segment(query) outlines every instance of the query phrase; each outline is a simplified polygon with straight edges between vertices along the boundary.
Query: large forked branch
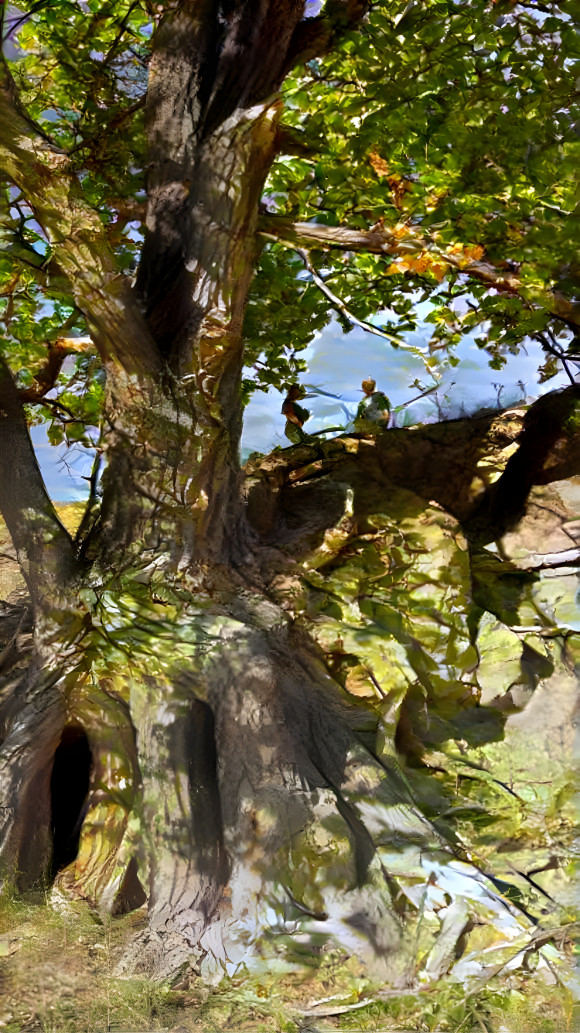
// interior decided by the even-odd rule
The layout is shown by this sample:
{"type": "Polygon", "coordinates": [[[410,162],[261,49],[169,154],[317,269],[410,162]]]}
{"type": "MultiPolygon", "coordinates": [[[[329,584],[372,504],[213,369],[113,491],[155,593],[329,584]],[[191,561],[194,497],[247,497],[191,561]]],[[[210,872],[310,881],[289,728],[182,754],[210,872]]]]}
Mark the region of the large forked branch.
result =
{"type": "Polygon", "coordinates": [[[325,250],[336,250],[371,253],[386,256],[412,256],[426,252],[440,262],[499,291],[521,296],[528,303],[540,306],[571,327],[580,328],[580,307],[572,303],[561,293],[554,291],[546,291],[526,285],[513,273],[498,268],[489,262],[468,259],[464,256],[439,249],[436,243],[411,226],[407,227],[404,235],[397,234],[387,226],[380,224],[368,230],[362,230],[341,226],[334,227],[309,223],[298,223],[276,216],[262,215],[259,220],[259,234],[288,244],[315,247],[325,250]]]}
{"type": "Polygon", "coordinates": [[[117,361],[129,374],[158,370],[160,363],[157,350],[135,301],[127,278],[118,272],[99,215],[87,204],[69,158],[55,149],[23,112],[16,98],[14,85],[5,65],[0,65],[0,169],[21,190],[50,241],[54,259],[69,281],[75,302],[93,328],[95,341],[104,362],[117,361]]]}
{"type": "Polygon", "coordinates": [[[72,540],[60,522],[46,489],[30,439],[19,394],[8,367],[0,355],[0,510],[8,528],[34,604],[40,604],[43,598],[48,600],[58,594],[74,571],[75,563],[72,540]]]}
{"type": "Polygon", "coordinates": [[[161,351],[174,371],[190,368],[192,352],[205,352],[212,367],[240,351],[240,334],[247,288],[254,264],[255,217],[265,178],[276,151],[276,134],[281,105],[276,97],[285,74],[286,56],[294,30],[303,15],[304,0],[242,0],[229,6],[227,16],[216,18],[216,5],[209,0],[179,4],[162,19],[153,37],[146,108],[146,128],[148,139],[147,211],[146,230],[136,285],[148,323],[161,351]]]}
{"type": "Polygon", "coordinates": [[[580,403],[580,388],[570,387],[539,398],[527,412],[511,410],[410,428],[383,431],[374,438],[347,435],[285,449],[248,462],[245,467],[248,486],[248,515],[256,530],[284,549],[284,554],[307,552],[342,512],[337,503],[337,486],[341,492],[347,484],[354,493],[354,512],[365,520],[365,514],[381,511],[393,484],[447,510],[460,522],[469,538],[481,545],[500,538],[523,517],[531,488],[571,477],[580,473],[580,433],[577,420],[580,403]],[[492,484],[488,483],[490,457],[500,478],[492,484]]]}

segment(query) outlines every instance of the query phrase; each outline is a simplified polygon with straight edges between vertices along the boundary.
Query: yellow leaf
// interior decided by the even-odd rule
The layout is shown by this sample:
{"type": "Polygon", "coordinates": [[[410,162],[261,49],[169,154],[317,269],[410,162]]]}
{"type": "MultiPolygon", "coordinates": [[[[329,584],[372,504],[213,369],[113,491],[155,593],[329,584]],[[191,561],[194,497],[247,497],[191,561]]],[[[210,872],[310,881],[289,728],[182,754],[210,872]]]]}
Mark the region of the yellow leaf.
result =
{"type": "Polygon", "coordinates": [[[446,263],[434,261],[429,264],[429,271],[434,275],[438,282],[442,281],[449,267],[446,263]]]}
{"type": "Polygon", "coordinates": [[[464,248],[464,254],[468,259],[472,261],[476,261],[480,259],[484,254],[484,248],[478,245],[469,245],[464,248]]]}
{"type": "Polygon", "coordinates": [[[409,259],[409,268],[420,275],[429,268],[430,261],[427,255],[421,255],[416,258],[409,259]]]}
{"type": "Polygon", "coordinates": [[[387,270],[387,274],[391,274],[400,273],[407,271],[411,266],[412,259],[408,260],[406,259],[400,259],[390,264],[387,270]]]}
{"type": "Polygon", "coordinates": [[[372,167],[376,174],[381,177],[389,175],[389,168],[388,163],[375,151],[369,153],[369,160],[372,167]]]}

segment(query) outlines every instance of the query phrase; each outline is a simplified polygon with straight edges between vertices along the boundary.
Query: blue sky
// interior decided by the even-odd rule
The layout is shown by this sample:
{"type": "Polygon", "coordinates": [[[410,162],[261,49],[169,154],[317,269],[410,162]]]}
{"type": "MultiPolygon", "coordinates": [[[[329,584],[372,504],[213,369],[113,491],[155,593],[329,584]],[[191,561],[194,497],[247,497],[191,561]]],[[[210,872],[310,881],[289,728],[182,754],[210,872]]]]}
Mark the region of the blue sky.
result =
{"type": "MultiPolygon", "coordinates": [[[[310,370],[303,375],[302,382],[342,396],[341,401],[353,412],[362,396],[359,384],[365,376],[372,375],[395,407],[419,394],[412,382],[418,378],[425,383],[425,371],[420,359],[406,352],[396,350],[386,341],[363,330],[355,329],[346,335],[334,319],[303,353],[310,370]]],[[[563,373],[542,386],[538,384],[538,368],[542,354],[539,344],[532,342],[518,356],[510,356],[504,370],[490,370],[487,356],[467,337],[457,349],[458,365],[445,374],[437,396],[447,418],[474,412],[479,408],[498,405],[498,391],[501,386],[500,405],[505,406],[533,398],[568,382],[563,373]]],[[[92,454],[76,445],[72,449],[50,446],[43,427],[34,427],[31,435],[50,496],[59,502],[85,498],[92,462],[92,454]]],[[[284,396],[272,388],[268,394],[257,392],[246,409],[242,445],[243,457],[252,451],[267,452],[276,446],[289,446],[284,434],[285,420],[280,411],[284,396]]],[[[314,431],[326,426],[345,425],[346,417],[339,400],[318,396],[308,400],[307,406],[313,414],[305,429],[314,431]]],[[[407,411],[414,422],[437,419],[437,407],[430,398],[409,406],[407,411]]],[[[433,329],[426,325],[423,329],[407,336],[408,344],[424,346],[433,329]]]]}
{"type": "MultiPolygon", "coordinates": [[[[357,328],[345,336],[338,322],[332,321],[305,353],[310,371],[303,376],[303,382],[340,395],[349,409],[353,410],[362,396],[360,385],[363,378],[370,375],[376,380],[377,386],[387,394],[393,406],[401,405],[420,393],[412,385],[417,378],[427,384],[423,364],[416,356],[393,348],[388,342],[357,328]]],[[[498,391],[501,387],[499,406],[510,405],[566,384],[568,379],[563,374],[544,385],[538,385],[538,368],[543,354],[539,345],[532,341],[518,356],[511,356],[502,371],[489,369],[487,355],[478,348],[472,339],[466,338],[456,350],[460,363],[443,377],[437,396],[448,418],[489,406],[498,407],[498,391]],[[524,392],[518,382],[524,383],[524,392]]],[[[286,446],[284,419],[280,413],[283,396],[272,388],[268,394],[256,393],[246,412],[242,451],[267,451],[276,445],[286,446]]],[[[339,401],[318,396],[305,403],[314,415],[305,429],[318,430],[324,426],[345,423],[346,419],[339,401]]],[[[425,399],[410,406],[408,412],[415,422],[437,419],[437,407],[431,399],[425,399]]],[[[425,327],[425,331],[406,336],[408,343],[420,346],[430,337],[432,330],[425,327]]]]}

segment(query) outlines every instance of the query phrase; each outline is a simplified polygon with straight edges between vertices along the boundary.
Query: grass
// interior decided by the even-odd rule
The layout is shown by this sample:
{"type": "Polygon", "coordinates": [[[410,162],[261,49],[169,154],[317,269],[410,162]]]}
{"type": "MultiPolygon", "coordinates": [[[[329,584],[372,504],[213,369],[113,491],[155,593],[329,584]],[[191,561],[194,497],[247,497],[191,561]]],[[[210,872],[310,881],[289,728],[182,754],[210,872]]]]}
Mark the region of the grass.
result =
{"type": "Polygon", "coordinates": [[[169,987],[143,978],[122,979],[113,975],[117,957],[135,930],[144,924],[144,916],[139,913],[103,923],[87,906],[79,903],[53,904],[41,899],[18,902],[5,895],[0,906],[0,953],[3,957],[4,973],[0,1014],[0,1027],[8,1033],[18,1033],[22,1030],[41,1033],[114,1033],[118,1030],[163,1030],[175,1025],[180,1010],[179,999],[169,987]]]}
{"type": "Polygon", "coordinates": [[[104,921],[83,902],[71,902],[53,892],[49,897],[40,893],[18,901],[7,892],[0,898],[0,958],[3,969],[0,1011],[1,1033],[152,1033],[178,1028],[193,1033],[331,1033],[380,1033],[397,1030],[418,1033],[580,1033],[580,1013],[574,1010],[566,992],[557,985],[547,986],[534,973],[521,970],[497,976],[470,997],[460,984],[442,979],[436,989],[367,1003],[362,1009],[349,960],[326,958],[320,968],[311,968],[309,975],[263,973],[225,980],[212,990],[194,978],[172,987],[143,977],[121,978],[115,975],[115,965],[133,936],[146,926],[145,910],[104,921]],[[301,1013],[312,1010],[312,1003],[332,998],[327,1010],[357,1002],[360,1006],[340,1014],[325,1014],[323,1003],[314,1017],[301,1018],[301,1013]]]}

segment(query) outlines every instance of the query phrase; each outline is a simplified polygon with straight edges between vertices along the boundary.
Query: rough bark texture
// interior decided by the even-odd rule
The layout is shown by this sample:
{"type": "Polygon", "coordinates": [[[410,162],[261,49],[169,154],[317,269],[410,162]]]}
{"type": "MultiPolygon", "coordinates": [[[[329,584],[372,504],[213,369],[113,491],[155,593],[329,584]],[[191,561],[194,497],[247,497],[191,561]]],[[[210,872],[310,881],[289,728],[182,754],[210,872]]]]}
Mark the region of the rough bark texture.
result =
{"type": "Polygon", "coordinates": [[[0,356],[0,481],[3,486],[2,511],[16,550],[16,556],[22,568],[35,604],[38,608],[50,606],[47,595],[57,596],[74,574],[75,566],[72,542],[58,518],[53,505],[47,493],[29,436],[21,401],[9,369],[0,356]]]}
{"type": "MultiPolygon", "coordinates": [[[[453,836],[432,817],[426,818],[393,757],[377,750],[377,714],[345,692],[339,670],[347,657],[342,646],[322,649],[312,636],[316,624],[298,617],[291,599],[317,555],[327,567],[376,529],[377,514],[420,514],[435,503],[474,532],[474,547],[503,534],[524,512],[530,487],[546,480],[555,453],[559,476],[577,470],[577,436],[568,419],[577,395],[571,388],[529,410],[382,434],[379,438],[342,438],[288,449],[249,464],[240,493],[237,540],[247,544],[229,565],[179,565],[163,540],[149,543],[129,573],[96,561],[76,603],[90,613],[65,654],[44,667],[60,673],[41,675],[37,660],[18,681],[4,679],[3,793],[7,802],[3,859],[22,887],[34,883],[59,866],[52,851],[50,776],[52,761],[74,727],[86,735],[90,756],[86,800],[59,835],[79,835],[76,858],[57,876],[57,885],[117,914],[148,901],[149,929],[124,959],[120,970],[172,975],[187,964],[210,981],[268,952],[273,928],[281,943],[300,919],[311,937],[318,931],[347,944],[378,980],[395,971],[405,926],[398,920],[389,874],[379,860],[391,833],[373,813],[396,811],[396,836],[457,857],[453,836]],[[527,476],[514,475],[511,506],[497,509],[503,481],[521,450],[527,476]],[[338,861],[327,855],[317,830],[328,827],[348,848],[338,861]],[[551,423],[551,450],[530,449],[540,418],[551,423]],[[478,477],[478,463],[493,458],[501,477],[489,488],[478,477]],[[108,603],[87,605],[88,585],[108,595],[108,603]],[[128,826],[139,815],[139,834],[128,826]]],[[[392,727],[393,743],[410,758],[421,756],[422,744],[450,734],[418,723],[411,694],[392,727]]],[[[466,735],[498,736],[499,711],[477,706],[466,712],[466,735]]],[[[142,456],[125,452],[126,474],[143,485],[142,456]]],[[[170,508],[153,507],[148,516],[157,533],[173,519],[170,508]]],[[[414,664],[419,680],[432,691],[419,654],[414,664]]],[[[411,655],[416,648],[407,634],[391,629],[411,655]]],[[[121,527],[143,527],[134,515],[119,522],[121,527]]]]}

